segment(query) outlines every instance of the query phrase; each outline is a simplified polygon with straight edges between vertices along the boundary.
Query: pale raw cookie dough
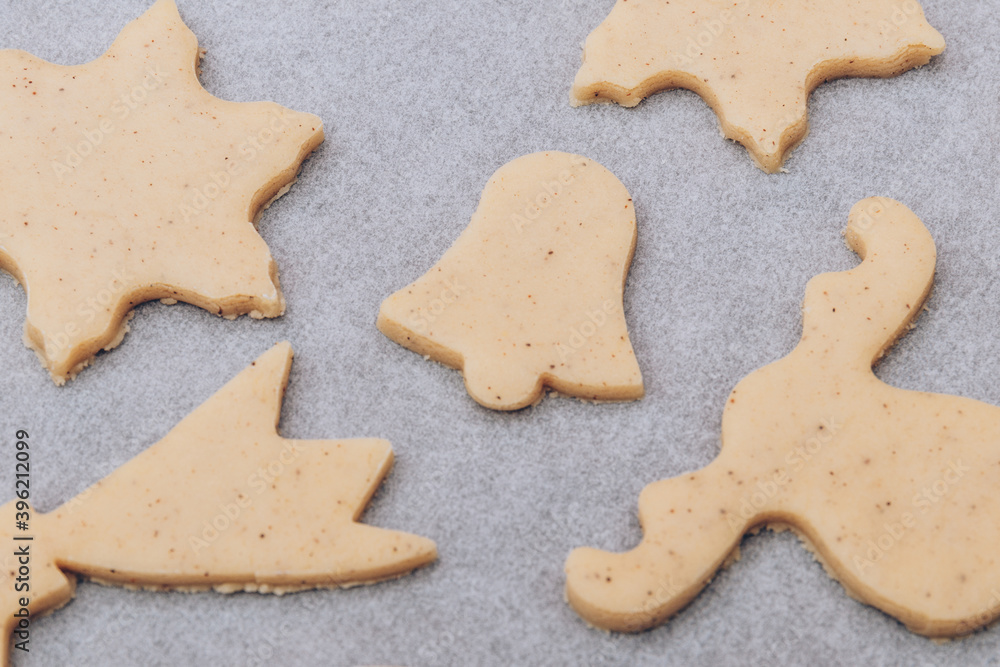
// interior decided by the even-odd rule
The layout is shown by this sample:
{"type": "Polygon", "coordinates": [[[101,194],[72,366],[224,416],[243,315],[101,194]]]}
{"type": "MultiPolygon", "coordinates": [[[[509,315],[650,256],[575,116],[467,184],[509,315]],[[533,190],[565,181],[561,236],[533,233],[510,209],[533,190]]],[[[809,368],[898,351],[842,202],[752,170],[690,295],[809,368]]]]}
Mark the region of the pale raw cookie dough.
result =
{"type": "MultiPolygon", "coordinates": [[[[436,545],[424,537],[362,525],[357,520],[394,461],[390,444],[383,440],[285,440],[276,430],[292,357],[290,344],[283,342],[265,353],[147,450],[52,513],[31,515],[30,530],[16,535],[31,535],[31,615],[39,615],[66,604],[74,594],[75,573],[100,582],[137,588],[282,593],[306,589],[341,587],[399,577],[436,559],[436,545]]],[[[3,652],[6,659],[19,595],[13,588],[16,559],[3,555],[0,606],[4,619],[3,652]]],[[[15,502],[0,507],[0,533],[5,545],[14,545],[15,502]]]]}
{"type": "Polygon", "coordinates": [[[323,140],[322,122],[314,115],[295,112],[273,103],[234,103],[217,99],[201,87],[196,72],[201,54],[196,37],[183,23],[172,0],[159,0],[145,15],[125,27],[106,54],[88,64],[69,67],[50,64],[22,51],[0,50],[0,267],[14,275],[26,289],[27,305],[24,339],[38,354],[57,385],[69,380],[101,350],[115,347],[127,331],[127,316],[136,304],[150,300],[185,301],[223,316],[277,317],[285,311],[275,263],[253,223],[259,212],[291,185],[302,162],[323,140]]]}
{"type": "Polygon", "coordinates": [[[724,410],[721,455],[705,469],[647,486],[639,498],[639,516],[645,535],[639,547],[618,555],[586,548],[573,551],[566,564],[568,602],[590,623],[611,630],[638,631],[661,623],[693,599],[721,567],[737,557],[742,536],[762,526],[793,529],[850,596],[896,617],[915,633],[940,638],[965,635],[1000,617],[1000,520],[997,493],[1000,483],[1000,408],[965,398],[896,389],[878,380],[871,366],[912,325],[932,287],[936,253],[933,240],[919,219],[901,203],[880,198],[861,201],[851,212],[846,241],[865,261],[850,271],[819,275],[809,282],[804,302],[802,340],[790,355],[744,378],[732,393],[724,410]]]}
{"type": "Polygon", "coordinates": [[[499,169],[491,178],[468,227],[434,267],[421,278],[383,301],[377,321],[378,329],[395,342],[449,366],[462,369],[468,393],[483,406],[498,410],[517,410],[540,400],[546,385],[560,393],[589,400],[622,401],[643,397],[642,377],[628,336],[623,310],[623,290],[636,242],[636,220],[631,198],[623,184],[609,171],[589,158],[557,151],[522,156],[499,169]]]}
{"type": "Polygon", "coordinates": [[[619,0],[606,20],[586,39],[582,67],[577,73],[570,97],[574,106],[609,100],[631,108],[652,92],[684,87],[698,93],[717,113],[724,136],[744,144],[759,167],[770,174],[779,171],[787,155],[807,134],[807,97],[821,82],[840,77],[891,77],[924,64],[945,49],[944,39],[926,20],[917,0],[702,0],[619,0]]]}

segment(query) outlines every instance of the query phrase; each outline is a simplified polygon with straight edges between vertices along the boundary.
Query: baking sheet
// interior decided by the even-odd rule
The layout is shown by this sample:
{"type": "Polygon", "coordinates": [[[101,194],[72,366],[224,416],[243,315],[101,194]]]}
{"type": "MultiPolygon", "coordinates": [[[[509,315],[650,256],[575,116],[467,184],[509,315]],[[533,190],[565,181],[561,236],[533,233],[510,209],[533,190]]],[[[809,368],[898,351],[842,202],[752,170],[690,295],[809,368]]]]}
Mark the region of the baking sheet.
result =
{"type": "MultiPolygon", "coordinates": [[[[790,352],[800,336],[799,304],[809,277],[857,264],[841,237],[851,205],[869,195],[893,196],[915,210],[937,240],[939,260],[935,291],[917,326],[878,368],[879,377],[899,387],[962,395],[1000,405],[998,125],[1000,23],[995,0],[924,0],[927,17],[948,41],[948,50],[928,66],[891,80],[844,80],[821,86],[811,98],[811,133],[777,176],[758,171],[742,147],[720,138],[715,115],[690,91],[661,92],[630,111],[612,105],[572,109],[567,98],[584,39],[612,8],[613,0],[487,0],[212,2],[180,1],[180,12],[207,50],[202,80],[209,92],[232,101],[270,100],[323,117],[328,137],[289,193],[263,214],[260,229],[281,269],[288,314],[274,321],[222,320],[192,306],[141,305],[122,345],[64,388],[55,388],[21,339],[25,294],[8,275],[0,279],[0,435],[8,445],[19,427],[32,433],[34,503],[48,512],[145,449],[274,342],[289,339],[297,352],[280,428],[288,438],[385,437],[394,444],[398,463],[364,516],[366,523],[426,535],[439,543],[440,562],[398,581],[347,590],[275,596],[135,592],[83,582],[68,607],[33,624],[31,654],[15,656],[20,665],[212,665],[791,664],[1000,664],[1000,628],[941,645],[909,633],[894,619],[850,599],[790,534],[763,533],[743,541],[743,556],[665,627],[631,637],[589,629],[563,601],[562,563],[573,546],[630,549],[642,536],[635,516],[638,493],[648,483],[702,467],[714,459],[725,396],[745,374],[790,352]],[[489,412],[467,397],[459,374],[400,348],[373,328],[379,302],[429,268],[465,227],[491,172],[517,156],[548,148],[584,154],[609,167],[628,187],[636,203],[640,237],[626,293],[626,315],[648,394],[640,403],[598,406],[558,397],[512,415],[489,412]]],[[[0,0],[0,47],[21,48],[58,64],[77,64],[98,57],[146,2],[0,0]]],[[[2,497],[13,494],[13,462],[0,466],[2,497]]]]}

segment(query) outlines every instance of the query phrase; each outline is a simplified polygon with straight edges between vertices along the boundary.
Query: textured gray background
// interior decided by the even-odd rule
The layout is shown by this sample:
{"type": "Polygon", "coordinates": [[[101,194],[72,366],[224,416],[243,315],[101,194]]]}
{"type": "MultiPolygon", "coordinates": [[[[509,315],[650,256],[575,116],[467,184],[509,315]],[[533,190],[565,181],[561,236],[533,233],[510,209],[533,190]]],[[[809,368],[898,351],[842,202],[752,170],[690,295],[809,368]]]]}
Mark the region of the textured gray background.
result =
{"type": "MultiPolygon", "coordinates": [[[[942,646],[909,633],[892,618],[849,599],[790,534],[763,533],[744,542],[744,556],[666,626],[634,637],[590,630],[563,602],[562,560],[575,545],[627,550],[641,538],[634,507],[645,484],[704,466],[715,457],[724,398],[741,377],[790,351],[800,335],[799,304],[809,277],[857,263],[840,238],[851,205],[870,194],[898,198],[923,218],[939,245],[939,271],[929,311],[877,371],[896,386],[958,394],[1000,405],[998,123],[998,3],[994,0],[925,0],[928,18],[948,39],[948,51],[929,66],[892,80],[846,80],[824,85],[811,98],[812,133],[786,164],[791,173],[769,176],[756,169],[742,147],[720,139],[715,116],[695,94],[681,90],[657,95],[631,111],[612,106],[571,109],[567,96],[585,36],[607,15],[613,0],[499,1],[203,2],[181,0],[180,12],[208,50],[202,82],[216,96],[235,101],[270,100],[323,117],[329,139],[306,165],[297,185],[262,217],[261,232],[279,263],[289,312],[277,321],[222,320],[191,306],[141,305],[123,344],[63,389],[55,388],[20,339],[26,299],[11,277],[0,278],[0,435],[8,444],[16,427],[32,432],[36,504],[49,511],[142,451],[275,341],[289,338],[297,353],[281,425],[287,437],[386,437],[394,443],[398,464],[364,516],[369,523],[428,535],[439,543],[440,562],[401,580],[371,587],[285,596],[137,593],[83,582],[68,607],[35,624],[29,665],[180,664],[244,665],[270,655],[275,664],[907,664],[1000,664],[1000,627],[942,646]],[[626,293],[626,313],[648,396],[635,404],[598,406],[555,398],[514,415],[480,409],[466,394],[459,374],[403,350],[373,328],[380,300],[423,273],[464,229],[491,172],[514,157],[547,148],[586,154],[616,172],[635,198],[640,238],[626,293]]],[[[0,47],[22,48],[59,64],[79,64],[101,55],[123,25],[143,12],[146,2],[0,0],[0,47]]],[[[0,497],[12,496],[11,464],[0,463],[0,497]]]]}

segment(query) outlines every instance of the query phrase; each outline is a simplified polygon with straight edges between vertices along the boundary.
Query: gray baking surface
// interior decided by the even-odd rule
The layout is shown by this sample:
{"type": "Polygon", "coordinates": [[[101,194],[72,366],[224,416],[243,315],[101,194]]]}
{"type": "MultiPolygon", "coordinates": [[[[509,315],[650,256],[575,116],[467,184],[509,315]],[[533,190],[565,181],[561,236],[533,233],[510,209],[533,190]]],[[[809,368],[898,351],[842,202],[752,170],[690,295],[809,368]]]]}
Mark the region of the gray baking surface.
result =
{"type": "MultiPolygon", "coordinates": [[[[567,98],[585,37],[609,13],[613,0],[519,0],[203,2],[180,0],[180,12],[207,50],[202,81],[210,93],[234,101],[270,100],[322,116],[328,139],[305,165],[296,186],[261,217],[260,230],[280,267],[288,314],[273,321],[226,321],[190,305],[140,305],[125,341],[64,388],[56,388],[21,339],[25,294],[8,275],[0,281],[0,451],[11,453],[14,430],[28,429],[33,445],[34,500],[41,512],[53,509],[150,446],[201,402],[277,341],[289,339],[297,352],[280,426],[284,436],[307,438],[385,437],[395,445],[396,465],[362,519],[369,524],[414,532],[437,540],[440,561],[403,579],[367,587],[276,596],[136,592],[82,582],[71,604],[34,624],[30,655],[15,655],[19,665],[282,665],[803,664],[947,665],[1000,664],[1000,627],[942,645],[910,633],[893,618],[849,598],[790,533],[762,533],[743,541],[743,556],[665,626],[636,636],[609,634],[587,627],[563,601],[563,561],[576,545],[624,551],[639,542],[636,501],[645,484],[700,468],[717,456],[721,415],[728,392],[744,375],[790,352],[800,336],[800,301],[812,275],[857,264],[841,237],[852,204],[872,194],[897,198],[921,216],[938,244],[936,289],[917,325],[876,371],[892,385],[1000,402],[1000,252],[997,0],[924,0],[927,16],[949,41],[947,51],[928,66],[889,80],[841,80],[821,86],[810,100],[811,133],[786,163],[789,173],[768,176],[756,168],[742,146],[721,139],[715,114],[688,90],[659,93],[632,110],[609,105],[572,109],[567,98]],[[626,314],[648,397],[632,404],[595,405],[552,396],[533,408],[507,415],[482,409],[465,393],[460,373],[421,358],[384,338],[373,326],[380,301],[430,268],[465,227],[492,171],[518,156],[547,148],[584,154],[606,165],[631,190],[639,222],[638,245],[626,292],[626,314]]],[[[147,2],[0,0],[0,47],[20,48],[59,64],[78,64],[100,56],[123,26],[146,10],[147,2]]],[[[13,458],[0,463],[0,498],[13,496],[13,458]]]]}

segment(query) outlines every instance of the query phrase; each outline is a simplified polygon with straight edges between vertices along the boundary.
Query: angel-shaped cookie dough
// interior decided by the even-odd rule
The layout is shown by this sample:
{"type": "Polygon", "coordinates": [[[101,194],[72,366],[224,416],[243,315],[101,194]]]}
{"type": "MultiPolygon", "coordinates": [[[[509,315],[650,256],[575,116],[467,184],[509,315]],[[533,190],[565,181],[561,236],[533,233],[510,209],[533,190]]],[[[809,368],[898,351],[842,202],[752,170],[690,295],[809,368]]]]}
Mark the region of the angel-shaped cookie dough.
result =
{"type": "Polygon", "coordinates": [[[492,176],[469,226],[435,266],[415,282],[384,300],[376,326],[393,341],[463,372],[468,393],[483,406],[499,410],[516,410],[540,400],[546,386],[564,394],[592,400],[631,400],[643,397],[642,377],[628,336],[623,309],[623,290],[636,243],[636,220],[631,198],[623,184],[606,168],[587,158],[553,151],[520,157],[501,168],[492,176]]]}
{"type": "Polygon", "coordinates": [[[357,524],[358,517],[394,461],[389,443],[378,439],[325,441],[286,440],[275,432],[293,352],[285,342],[272,348],[183,420],[159,442],[54,512],[38,515],[21,499],[0,506],[0,534],[5,544],[30,551],[30,589],[19,586],[22,564],[17,555],[0,557],[0,609],[3,615],[3,664],[7,664],[11,632],[16,643],[21,608],[35,616],[67,604],[74,594],[76,574],[108,584],[155,589],[284,592],[367,583],[400,576],[437,558],[435,544],[424,537],[357,524]]]}
{"type": "Polygon", "coordinates": [[[182,22],[173,0],[160,0],[142,16],[125,27],[105,54],[90,63],[68,67],[48,63],[22,51],[0,50],[0,269],[10,272],[24,287],[28,299],[23,341],[36,352],[57,385],[74,377],[100,351],[118,346],[126,332],[133,307],[146,301],[187,302],[229,319],[245,314],[258,318],[281,316],[285,307],[276,264],[255,226],[258,214],[291,186],[303,161],[324,139],[321,119],[267,102],[235,103],[217,99],[200,86],[197,69],[201,54],[196,36],[182,22]]]}
{"type": "Polygon", "coordinates": [[[569,603],[590,623],[613,630],[636,631],[660,624],[688,603],[737,552],[744,534],[764,525],[794,530],[850,595],[899,619],[913,632],[932,637],[950,637],[969,633],[1000,616],[1000,506],[1000,408],[965,398],[902,390],[883,383],[872,373],[872,365],[910,327],[931,290],[936,258],[934,241],[919,219],[904,205],[888,199],[866,199],[852,208],[846,240],[864,261],[851,271],[819,275],[809,282],[804,303],[802,342],[786,357],[749,375],[735,387],[724,410],[721,453],[706,469],[648,485],[639,498],[639,517],[645,534],[640,546],[619,555],[585,548],[574,551],[565,565],[569,603]]]}
{"type": "Polygon", "coordinates": [[[781,169],[785,156],[807,135],[807,98],[821,82],[843,77],[890,77],[922,65],[945,49],[944,38],[927,22],[918,0],[644,0],[618,0],[607,19],[587,37],[581,66],[572,85],[571,103],[576,106],[609,100],[630,108],[657,91],[683,87],[698,93],[717,113],[724,136],[742,143],[760,168],[771,174],[781,169]]]}

